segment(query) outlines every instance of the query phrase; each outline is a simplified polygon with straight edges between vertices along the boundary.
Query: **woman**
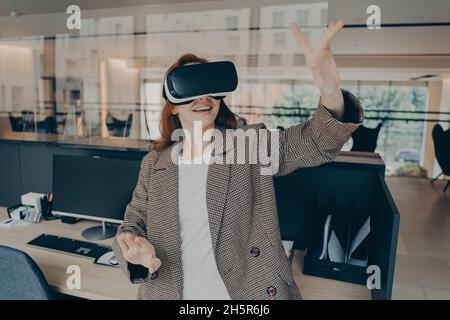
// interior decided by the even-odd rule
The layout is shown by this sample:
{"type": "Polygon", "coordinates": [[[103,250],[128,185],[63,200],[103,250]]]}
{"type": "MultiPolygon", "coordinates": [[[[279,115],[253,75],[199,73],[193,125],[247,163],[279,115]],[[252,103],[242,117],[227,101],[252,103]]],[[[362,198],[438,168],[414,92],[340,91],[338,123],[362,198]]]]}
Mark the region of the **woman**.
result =
{"type": "MultiPolygon", "coordinates": [[[[201,121],[203,133],[212,128],[237,128],[236,118],[222,101],[209,97],[202,97],[189,104],[173,106],[167,101],[162,111],[161,125],[162,137],[155,144],[152,151],[144,157],[137,185],[114,244],[115,255],[132,283],[140,283],[139,298],[144,299],[300,299],[300,294],[292,276],[291,269],[281,242],[272,177],[260,173],[260,164],[225,164],[204,162],[198,165],[186,164],[189,160],[211,156],[211,141],[199,143],[192,138],[182,140],[182,154],[176,163],[171,160],[171,151],[176,144],[170,138],[174,130],[182,128],[188,132],[193,132],[194,121],[201,121]]],[[[292,32],[305,54],[307,64],[312,71],[314,83],[321,92],[319,107],[312,118],[306,122],[279,132],[279,166],[276,175],[287,174],[301,167],[317,166],[332,160],[362,121],[362,110],[357,100],[349,93],[340,89],[340,78],[330,47],[330,42],[343,26],[343,21],[330,23],[316,48],[310,46],[297,25],[291,24],[292,32]]],[[[185,55],[168,70],[182,65],[207,62],[192,55],[185,55]]],[[[264,128],[258,125],[251,128],[264,128]]]]}

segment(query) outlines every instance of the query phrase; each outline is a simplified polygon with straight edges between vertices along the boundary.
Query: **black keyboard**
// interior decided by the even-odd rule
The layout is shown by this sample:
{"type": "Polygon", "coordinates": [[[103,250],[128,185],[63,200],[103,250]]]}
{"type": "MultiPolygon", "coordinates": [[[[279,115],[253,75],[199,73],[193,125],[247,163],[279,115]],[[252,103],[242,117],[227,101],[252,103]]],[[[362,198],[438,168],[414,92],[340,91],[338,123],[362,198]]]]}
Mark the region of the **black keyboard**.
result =
{"type": "Polygon", "coordinates": [[[45,249],[54,250],[69,254],[79,255],[84,257],[96,259],[100,257],[104,254],[112,250],[111,247],[94,243],[68,238],[53,235],[45,234],[41,234],[41,235],[27,243],[29,245],[45,249]]]}

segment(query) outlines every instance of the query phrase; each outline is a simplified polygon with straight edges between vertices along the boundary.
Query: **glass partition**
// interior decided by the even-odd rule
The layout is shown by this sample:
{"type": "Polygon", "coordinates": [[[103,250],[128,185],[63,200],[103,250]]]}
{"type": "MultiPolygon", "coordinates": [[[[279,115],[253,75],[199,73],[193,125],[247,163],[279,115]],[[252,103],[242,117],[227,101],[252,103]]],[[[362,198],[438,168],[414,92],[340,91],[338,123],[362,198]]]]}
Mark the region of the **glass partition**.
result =
{"type": "MultiPolygon", "coordinates": [[[[198,4],[144,6],[116,9],[116,14],[91,12],[83,16],[80,33],[58,32],[51,36],[26,37],[14,39],[0,38],[0,114],[7,117],[13,131],[21,131],[58,134],[60,139],[68,137],[90,137],[153,140],[159,137],[159,116],[164,101],[161,96],[164,73],[183,53],[190,52],[214,61],[223,59],[233,61],[238,69],[239,85],[235,93],[226,98],[226,102],[235,113],[246,119],[248,123],[265,122],[269,128],[286,128],[307,120],[318,105],[319,92],[311,83],[311,75],[305,64],[304,56],[289,29],[289,22],[297,22],[309,40],[315,44],[326,25],[328,17],[328,1],[272,1],[244,3],[233,0],[219,5],[208,1],[198,4]]],[[[373,127],[384,120],[376,151],[383,155],[392,173],[404,161],[414,161],[421,159],[425,114],[427,110],[427,87],[425,81],[410,81],[406,84],[375,81],[346,81],[342,84],[356,95],[366,108],[365,126],[373,127]]],[[[352,145],[350,140],[344,149],[349,150],[352,145]]]]}
{"type": "Polygon", "coordinates": [[[30,131],[41,130],[45,119],[53,114],[53,110],[46,100],[51,93],[48,87],[44,73],[45,58],[44,53],[44,41],[43,37],[29,37],[20,39],[10,39],[0,40],[0,116],[7,118],[16,131],[30,131]]]}

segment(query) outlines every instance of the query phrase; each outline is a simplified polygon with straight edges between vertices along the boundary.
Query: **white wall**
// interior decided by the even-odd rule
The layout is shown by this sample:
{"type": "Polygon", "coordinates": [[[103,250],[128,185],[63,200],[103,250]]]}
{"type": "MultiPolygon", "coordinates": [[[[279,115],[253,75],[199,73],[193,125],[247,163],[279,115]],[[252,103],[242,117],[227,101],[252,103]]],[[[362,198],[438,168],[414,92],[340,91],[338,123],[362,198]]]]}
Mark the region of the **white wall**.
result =
{"type": "Polygon", "coordinates": [[[35,55],[39,56],[40,50],[39,45],[35,43],[29,43],[27,47],[20,43],[2,43],[0,47],[0,111],[15,111],[19,112],[24,109],[33,110],[35,99],[35,92],[34,88],[37,84],[35,82],[35,65],[35,55]]]}

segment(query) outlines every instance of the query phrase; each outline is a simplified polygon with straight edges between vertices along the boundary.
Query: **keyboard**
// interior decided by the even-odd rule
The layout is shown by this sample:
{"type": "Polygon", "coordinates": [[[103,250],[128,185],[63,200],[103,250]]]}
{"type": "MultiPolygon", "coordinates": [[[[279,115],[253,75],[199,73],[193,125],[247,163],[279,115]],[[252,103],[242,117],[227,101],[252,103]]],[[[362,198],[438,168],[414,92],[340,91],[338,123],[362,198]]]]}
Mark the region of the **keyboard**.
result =
{"type": "Polygon", "coordinates": [[[58,251],[63,253],[76,255],[88,258],[92,258],[96,259],[100,257],[113,249],[109,246],[107,246],[89,242],[68,238],[47,234],[41,234],[41,235],[27,243],[29,245],[40,248],[49,250],[53,250],[58,251]]]}

